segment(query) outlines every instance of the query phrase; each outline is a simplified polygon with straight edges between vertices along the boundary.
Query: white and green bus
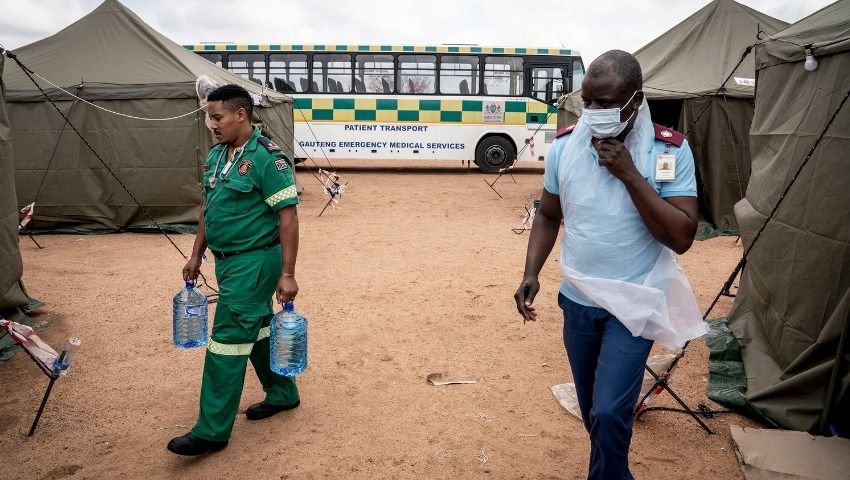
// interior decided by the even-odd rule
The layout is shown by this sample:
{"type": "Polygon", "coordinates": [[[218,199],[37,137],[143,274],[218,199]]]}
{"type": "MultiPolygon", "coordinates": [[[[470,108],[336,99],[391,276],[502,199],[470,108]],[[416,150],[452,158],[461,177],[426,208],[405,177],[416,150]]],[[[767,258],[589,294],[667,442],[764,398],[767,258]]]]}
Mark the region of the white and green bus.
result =
{"type": "Polygon", "coordinates": [[[579,53],[569,49],[486,47],[467,45],[421,46],[365,45],[280,45],[199,44],[184,46],[212,62],[268,88],[294,97],[294,131],[296,158],[365,159],[407,160],[411,159],[472,160],[485,172],[496,172],[518,161],[543,160],[554,138],[557,114],[555,104],[562,95],[580,88],[584,69],[579,53]]]}

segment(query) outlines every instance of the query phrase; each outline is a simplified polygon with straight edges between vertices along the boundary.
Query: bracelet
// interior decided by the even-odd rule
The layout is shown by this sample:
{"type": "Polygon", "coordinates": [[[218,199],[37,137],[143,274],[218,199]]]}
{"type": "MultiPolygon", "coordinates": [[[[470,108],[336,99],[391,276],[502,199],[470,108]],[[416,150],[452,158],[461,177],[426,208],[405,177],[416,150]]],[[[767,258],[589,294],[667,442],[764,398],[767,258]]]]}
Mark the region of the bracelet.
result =
{"type": "Polygon", "coordinates": [[[296,274],[292,273],[283,272],[282,275],[284,277],[294,277],[295,275],[296,274]]]}

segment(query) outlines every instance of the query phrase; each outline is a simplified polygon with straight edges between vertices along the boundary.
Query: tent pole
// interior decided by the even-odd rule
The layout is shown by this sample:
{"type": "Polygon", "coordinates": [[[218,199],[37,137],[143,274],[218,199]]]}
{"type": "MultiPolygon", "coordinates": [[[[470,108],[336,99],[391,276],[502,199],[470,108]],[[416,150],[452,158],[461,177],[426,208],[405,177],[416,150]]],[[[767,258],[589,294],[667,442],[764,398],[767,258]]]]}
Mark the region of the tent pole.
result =
{"type": "Polygon", "coordinates": [[[825,435],[829,432],[826,431],[832,408],[836,400],[835,395],[836,386],[838,382],[844,362],[845,354],[847,343],[848,331],[850,331],[850,312],[848,312],[848,317],[844,324],[838,345],[831,376],[828,386],[824,404],[824,408],[819,423],[819,432],[825,435]]]}

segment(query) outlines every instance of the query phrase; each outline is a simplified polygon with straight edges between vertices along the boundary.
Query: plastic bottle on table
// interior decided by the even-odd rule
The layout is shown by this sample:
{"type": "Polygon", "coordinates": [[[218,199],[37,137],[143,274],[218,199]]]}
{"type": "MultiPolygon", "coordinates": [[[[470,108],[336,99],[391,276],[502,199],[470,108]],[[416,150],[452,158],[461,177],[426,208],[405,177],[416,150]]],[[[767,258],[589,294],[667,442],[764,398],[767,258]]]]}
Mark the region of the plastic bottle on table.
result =
{"type": "Polygon", "coordinates": [[[64,356],[60,351],[60,356],[55,359],[53,365],[54,371],[64,373],[69,368],[74,354],[81,344],[80,338],[73,336],[67,339],[63,348],[64,356]]]}
{"type": "Polygon", "coordinates": [[[280,375],[289,376],[296,376],[305,370],[307,366],[307,319],[296,311],[292,302],[287,302],[281,311],[276,314],[271,321],[270,344],[270,366],[272,371],[280,375]]]}
{"type": "Polygon", "coordinates": [[[208,301],[205,295],[196,288],[194,282],[187,281],[184,288],[173,297],[173,340],[175,345],[182,348],[190,348],[207,345],[207,334],[208,301]]]}

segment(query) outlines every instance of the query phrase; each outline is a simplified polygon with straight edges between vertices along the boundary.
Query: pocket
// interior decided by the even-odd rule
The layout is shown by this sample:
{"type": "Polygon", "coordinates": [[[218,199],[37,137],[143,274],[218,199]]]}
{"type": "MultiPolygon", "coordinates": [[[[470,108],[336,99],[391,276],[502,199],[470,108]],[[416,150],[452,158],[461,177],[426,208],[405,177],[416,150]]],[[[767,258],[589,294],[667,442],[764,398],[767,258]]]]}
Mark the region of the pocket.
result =
{"type": "Polygon", "coordinates": [[[227,193],[227,197],[223,203],[222,207],[227,211],[231,213],[246,213],[251,207],[252,198],[256,196],[258,192],[254,192],[254,185],[249,181],[239,178],[232,178],[220,183],[227,193]]]}

